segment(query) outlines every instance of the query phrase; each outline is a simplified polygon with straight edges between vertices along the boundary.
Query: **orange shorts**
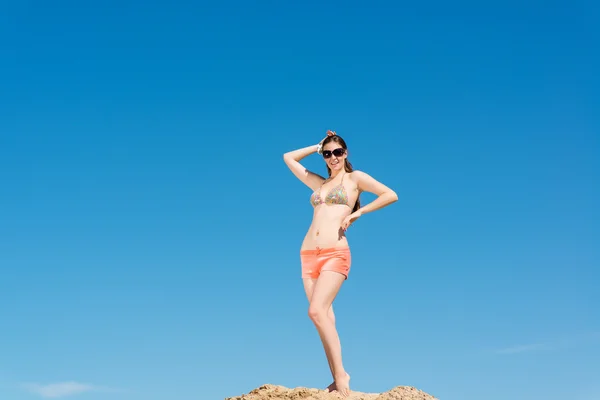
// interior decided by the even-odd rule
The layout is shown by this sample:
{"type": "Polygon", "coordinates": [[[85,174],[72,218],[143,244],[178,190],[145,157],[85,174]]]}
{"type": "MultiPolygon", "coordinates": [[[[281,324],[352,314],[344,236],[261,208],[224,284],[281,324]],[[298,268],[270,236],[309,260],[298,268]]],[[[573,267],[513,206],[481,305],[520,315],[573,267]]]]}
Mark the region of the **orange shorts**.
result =
{"type": "Polygon", "coordinates": [[[302,273],[302,278],[308,278],[317,279],[322,271],[334,271],[343,274],[347,280],[351,264],[351,255],[349,247],[322,248],[317,248],[313,250],[301,250],[300,252],[302,273]]]}

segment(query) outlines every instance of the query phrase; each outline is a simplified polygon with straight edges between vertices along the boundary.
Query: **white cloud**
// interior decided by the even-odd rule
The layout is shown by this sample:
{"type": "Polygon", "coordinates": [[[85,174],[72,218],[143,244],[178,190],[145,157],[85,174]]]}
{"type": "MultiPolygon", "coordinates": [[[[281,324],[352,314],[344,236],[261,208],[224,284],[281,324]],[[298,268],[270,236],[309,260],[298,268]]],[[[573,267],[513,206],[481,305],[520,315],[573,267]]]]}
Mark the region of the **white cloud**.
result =
{"type": "Polygon", "coordinates": [[[587,343],[596,342],[600,337],[600,332],[589,332],[587,333],[577,334],[552,341],[544,343],[538,343],[521,345],[517,345],[496,350],[496,353],[501,354],[513,354],[533,351],[546,350],[557,350],[562,348],[566,348],[583,345],[587,343]]]}
{"type": "Polygon", "coordinates": [[[56,398],[80,394],[86,392],[98,390],[98,388],[92,385],[70,381],[66,382],[54,383],[44,385],[35,383],[25,384],[24,387],[31,392],[45,398],[56,398]]]}

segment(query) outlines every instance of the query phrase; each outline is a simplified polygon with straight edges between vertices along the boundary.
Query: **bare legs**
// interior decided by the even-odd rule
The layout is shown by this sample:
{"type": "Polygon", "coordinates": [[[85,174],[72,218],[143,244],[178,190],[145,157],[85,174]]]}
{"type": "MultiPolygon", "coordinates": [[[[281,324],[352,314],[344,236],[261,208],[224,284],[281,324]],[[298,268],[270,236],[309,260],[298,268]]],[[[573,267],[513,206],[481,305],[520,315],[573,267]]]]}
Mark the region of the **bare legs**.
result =
{"type": "MultiPolygon", "coordinates": [[[[304,279],[304,287],[309,304],[311,300],[313,292],[314,287],[316,283],[317,279],[304,279]]],[[[334,325],[335,323],[335,315],[333,309],[333,304],[328,308],[327,316],[334,325]]],[[[331,373],[333,379],[334,373],[333,366],[331,360],[327,356],[329,366],[331,373]]],[[[336,390],[335,381],[326,388],[330,392],[336,390]]]]}
{"type": "Polygon", "coordinates": [[[309,302],[309,308],[308,313],[316,328],[323,344],[330,368],[334,381],[328,388],[329,391],[336,390],[344,397],[348,396],[350,392],[349,385],[350,376],[346,373],[342,363],[341,346],[338,334],[335,325],[335,319],[332,304],[345,278],[342,274],[330,271],[323,271],[317,280],[305,279],[304,284],[305,289],[309,302]]]}

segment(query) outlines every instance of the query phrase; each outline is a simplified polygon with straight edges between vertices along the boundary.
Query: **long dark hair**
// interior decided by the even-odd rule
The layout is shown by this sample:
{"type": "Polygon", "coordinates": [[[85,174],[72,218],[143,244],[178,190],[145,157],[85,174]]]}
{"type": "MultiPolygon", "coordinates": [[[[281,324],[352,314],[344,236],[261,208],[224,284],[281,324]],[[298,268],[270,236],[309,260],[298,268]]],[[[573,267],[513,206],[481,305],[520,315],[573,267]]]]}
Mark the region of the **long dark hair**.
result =
{"type": "MultiPolygon", "coordinates": [[[[323,148],[327,144],[331,142],[338,143],[347,153],[347,146],[344,140],[340,136],[336,135],[326,137],[322,144],[323,148]]],[[[344,168],[346,172],[350,172],[354,171],[353,166],[346,156],[344,163],[344,168]]],[[[357,199],[352,212],[356,212],[360,207],[360,191],[357,199]]],[[[331,170],[327,165],[328,176],[331,176],[331,170]]]]}

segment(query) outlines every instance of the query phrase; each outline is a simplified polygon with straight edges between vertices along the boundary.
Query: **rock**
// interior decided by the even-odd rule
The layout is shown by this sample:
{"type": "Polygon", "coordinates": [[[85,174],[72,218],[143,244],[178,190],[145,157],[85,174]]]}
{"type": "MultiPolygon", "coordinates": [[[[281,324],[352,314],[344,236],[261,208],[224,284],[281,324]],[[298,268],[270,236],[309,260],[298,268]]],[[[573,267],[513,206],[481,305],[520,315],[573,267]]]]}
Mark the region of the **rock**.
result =
{"type": "MultiPolygon", "coordinates": [[[[281,385],[266,384],[243,395],[234,397],[227,398],[224,400],[338,400],[342,398],[337,392],[328,393],[326,390],[320,389],[300,387],[290,389],[281,385]]],[[[382,393],[365,393],[356,391],[352,391],[350,395],[346,400],[438,400],[438,399],[416,388],[409,386],[397,386],[386,392],[382,393]]]]}

